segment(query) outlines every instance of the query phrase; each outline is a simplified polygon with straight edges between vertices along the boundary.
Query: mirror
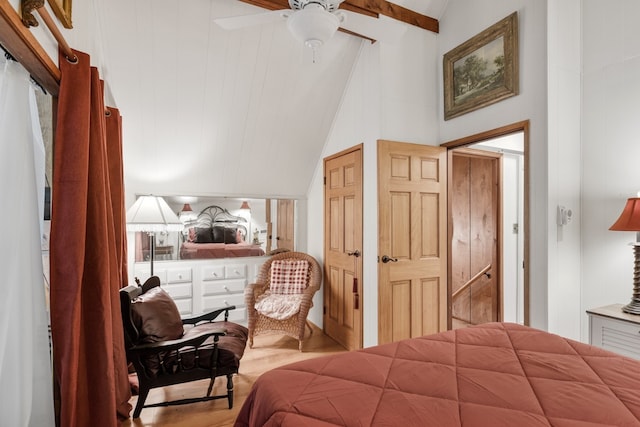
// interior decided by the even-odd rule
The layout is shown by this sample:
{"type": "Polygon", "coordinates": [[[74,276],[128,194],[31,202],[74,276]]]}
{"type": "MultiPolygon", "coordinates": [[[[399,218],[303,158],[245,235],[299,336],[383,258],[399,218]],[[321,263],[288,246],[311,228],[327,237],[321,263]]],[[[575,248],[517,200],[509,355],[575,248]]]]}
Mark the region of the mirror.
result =
{"type": "MultiPolygon", "coordinates": [[[[154,260],[186,260],[254,256],[263,256],[277,250],[295,250],[296,200],[290,199],[268,199],[256,198],[164,195],[163,198],[185,225],[181,232],[158,232],[154,234],[155,245],[154,260]]],[[[148,261],[150,257],[150,240],[147,233],[137,232],[135,244],[135,262],[148,261]]]]}

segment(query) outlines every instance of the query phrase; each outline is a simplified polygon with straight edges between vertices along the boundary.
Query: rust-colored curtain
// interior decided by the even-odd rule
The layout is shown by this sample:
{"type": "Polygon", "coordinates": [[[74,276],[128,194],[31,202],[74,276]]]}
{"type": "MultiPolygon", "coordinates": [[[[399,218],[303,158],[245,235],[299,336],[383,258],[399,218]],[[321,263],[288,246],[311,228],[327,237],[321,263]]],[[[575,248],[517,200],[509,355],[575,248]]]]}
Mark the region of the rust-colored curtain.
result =
{"type": "Polygon", "coordinates": [[[58,103],[54,155],[50,256],[51,260],[51,319],[55,381],[60,395],[59,425],[67,427],[102,426],[117,426],[120,419],[127,417],[131,408],[128,402],[130,397],[118,294],[126,274],[124,248],[126,244],[122,168],[120,117],[115,109],[109,110],[111,115],[106,119],[102,86],[97,69],[90,66],[90,56],[81,52],[75,52],[79,62],[72,64],[60,56],[61,83],[58,103]]]}

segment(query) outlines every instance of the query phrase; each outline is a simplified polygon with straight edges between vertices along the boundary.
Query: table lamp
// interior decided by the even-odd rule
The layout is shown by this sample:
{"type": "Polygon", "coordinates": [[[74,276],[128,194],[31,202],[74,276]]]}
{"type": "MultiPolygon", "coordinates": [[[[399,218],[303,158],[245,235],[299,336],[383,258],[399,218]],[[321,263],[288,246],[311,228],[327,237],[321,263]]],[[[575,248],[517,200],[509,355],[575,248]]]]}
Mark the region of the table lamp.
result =
{"type": "Polygon", "coordinates": [[[150,275],[154,276],[155,234],[157,232],[183,231],[183,224],[175,213],[171,209],[162,197],[150,195],[145,196],[140,196],[127,212],[126,216],[127,222],[127,230],[137,232],[147,232],[149,237],[150,249],[150,275]]]}
{"type": "Polygon", "coordinates": [[[640,314],[640,197],[629,198],[620,216],[614,224],[608,229],[616,231],[636,231],[636,242],[632,243],[634,254],[633,293],[631,302],[622,308],[624,312],[637,315],[640,314]]]}

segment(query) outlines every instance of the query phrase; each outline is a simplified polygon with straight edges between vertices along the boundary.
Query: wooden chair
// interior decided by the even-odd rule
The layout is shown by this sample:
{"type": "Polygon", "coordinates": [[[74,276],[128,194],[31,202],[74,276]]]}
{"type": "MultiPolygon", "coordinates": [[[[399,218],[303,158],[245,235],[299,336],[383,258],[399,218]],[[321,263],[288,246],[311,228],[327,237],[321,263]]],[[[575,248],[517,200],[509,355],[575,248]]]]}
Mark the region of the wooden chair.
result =
{"type": "Polygon", "coordinates": [[[177,405],[223,398],[227,398],[230,410],[233,405],[233,374],[237,374],[247,341],[247,328],[228,321],[228,312],[236,307],[230,306],[193,318],[181,319],[177,307],[171,298],[160,286],[160,278],[153,276],[141,286],[128,286],[120,290],[120,297],[127,357],[134,366],[139,380],[139,396],[132,418],[138,418],[143,408],[147,407],[177,405]],[[184,399],[144,405],[149,389],[210,378],[208,390],[205,397],[184,399]],[[222,395],[210,395],[217,376],[227,376],[227,393],[222,395]],[[224,321],[213,321],[224,312],[224,321]]]}
{"type": "Polygon", "coordinates": [[[248,317],[249,345],[252,349],[254,336],[265,334],[284,334],[299,340],[299,350],[302,351],[306,327],[312,333],[313,331],[307,319],[308,313],[312,305],[312,298],[319,289],[322,281],[322,271],[317,260],[308,254],[297,252],[285,252],[274,255],[262,265],[257,278],[257,282],[249,285],[245,289],[245,299],[248,317]],[[278,319],[260,312],[256,307],[265,297],[270,296],[273,289],[272,276],[274,266],[283,261],[306,261],[308,265],[306,281],[300,294],[299,308],[295,309],[295,313],[286,319],[278,319]]]}

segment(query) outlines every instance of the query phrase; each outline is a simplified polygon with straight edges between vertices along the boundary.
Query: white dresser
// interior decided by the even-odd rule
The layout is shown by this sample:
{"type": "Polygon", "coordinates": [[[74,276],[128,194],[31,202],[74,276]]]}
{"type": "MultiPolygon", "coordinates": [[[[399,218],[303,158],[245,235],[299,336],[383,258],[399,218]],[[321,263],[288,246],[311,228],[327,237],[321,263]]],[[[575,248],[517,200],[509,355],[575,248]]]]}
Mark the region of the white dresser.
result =
{"type": "MultiPolygon", "coordinates": [[[[232,305],[238,308],[229,312],[229,320],[246,325],[247,317],[244,299],[244,289],[247,284],[254,282],[261,266],[268,257],[245,257],[218,259],[170,261],[154,261],[154,274],[160,278],[162,287],[175,301],[182,316],[189,316],[208,312],[214,309],[232,305]]],[[[148,262],[139,262],[134,264],[134,275],[143,283],[149,277],[150,267],[148,262]]]]}
{"type": "Polygon", "coordinates": [[[619,354],[640,360],[640,316],[626,313],[622,311],[623,304],[615,304],[587,310],[589,317],[589,328],[590,344],[594,345],[619,354]]]}

